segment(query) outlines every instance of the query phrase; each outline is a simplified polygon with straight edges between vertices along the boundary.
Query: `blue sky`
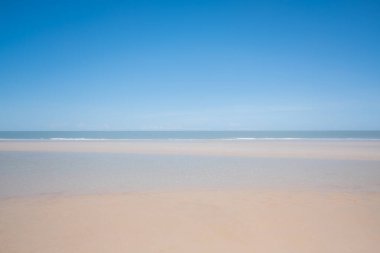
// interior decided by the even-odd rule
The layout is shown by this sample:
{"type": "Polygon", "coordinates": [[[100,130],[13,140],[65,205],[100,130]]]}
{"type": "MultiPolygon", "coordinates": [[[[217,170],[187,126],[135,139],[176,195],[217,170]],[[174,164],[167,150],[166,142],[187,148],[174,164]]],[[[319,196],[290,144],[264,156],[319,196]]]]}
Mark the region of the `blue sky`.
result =
{"type": "Polygon", "coordinates": [[[278,1],[146,1],[142,0],[130,1],[0,1],[0,130],[170,130],[174,129],[215,130],[380,130],[380,1],[353,0],[317,1],[286,0],[278,1]]]}

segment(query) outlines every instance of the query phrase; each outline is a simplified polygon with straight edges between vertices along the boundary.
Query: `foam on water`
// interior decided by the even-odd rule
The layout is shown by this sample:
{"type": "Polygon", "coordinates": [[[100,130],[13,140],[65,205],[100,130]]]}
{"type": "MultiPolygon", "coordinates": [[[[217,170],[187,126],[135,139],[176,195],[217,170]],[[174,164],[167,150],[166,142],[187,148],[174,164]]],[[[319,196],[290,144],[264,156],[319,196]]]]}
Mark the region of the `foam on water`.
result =
{"type": "Polygon", "coordinates": [[[380,131],[0,131],[0,140],[44,140],[63,141],[68,140],[72,141],[103,140],[215,140],[277,140],[320,139],[327,140],[331,139],[346,140],[380,140],[380,131]]]}

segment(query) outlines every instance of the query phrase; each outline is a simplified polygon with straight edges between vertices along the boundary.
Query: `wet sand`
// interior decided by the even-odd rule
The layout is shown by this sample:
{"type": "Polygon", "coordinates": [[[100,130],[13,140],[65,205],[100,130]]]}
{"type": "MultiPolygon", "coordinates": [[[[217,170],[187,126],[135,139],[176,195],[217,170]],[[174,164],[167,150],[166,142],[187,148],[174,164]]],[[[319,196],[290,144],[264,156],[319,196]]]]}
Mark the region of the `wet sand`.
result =
{"type": "Polygon", "coordinates": [[[147,154],[186,155],[215,156],[261,157],[285,158],[326,159],[359,160],[380,160],[380,141],[355,140],[266,140],[176,140],[160,141],[162,140],[130,140],[128,141],[0,141],[0,151],[8,151],[49,152],[87,152],[110,153],[147,154]]]}
{"type": "MultiPolygon", "coordinates": [[[[270,253],[285,252],[359,252],[374,253],[380,251],[380,206],[379,175],[376,170],[379,158],[379,141],[250,141],[246,142],[232,141],[165,141],[101,142],[18,142],[0,142],[0,149],[5,155],[1,165],[9,168],[0,168],[4,176],[9,176],[8,171],[21,170],[11,165],[25,155],[30,157],[17,166],[25,167],[28,163],[40,166],[55,165],[39,173],[45,175],[57,169],[62,173],[78,163],[88,164],[94,154],[117,153],[123,157],[110,156],[105,160],[98,160],[93,164],[106,165],[111,160],[120,159],[119,165],[137,158],[130,166],[134,167],[146,161],[153,154],[159,156],[144,165],[161,167],[170,162],[176,168],[190,160],[181,158],[174,163],[166,157],[191,156],[192,161],[213,158],[197,164],[202,168],[197,173],[204,171],[202,166],[216,166],[218,161],[226,166],[213,170],[209,178],[217,177],[218,170],[223,169],[223,178],[229,178],[240,172],[240,178],[257,179],[257,171],[265,172],[274,166],[273,172],[283,173],[280,168],[288,166],[298,167],[296,171],[284,170],[299,175],[302,170],[328,171],[327,177],[352,177],[347,181],[333,181],[341,186],[347,182],[360,182],[358,175],[372,173],[359,184],[364,187],[368,184],[375,186],[358,190],[354,188],[324,188],[325,179],[321,180],[318,188],[305,187],[318,179],[314,174],[293,178],[279,177],[280,181],[289,181],[282,185],[270,179],[264,187],[250,187],[237,184],[232,187],[225,187],[225,181],[213,189],[196,184],[187,189],[158,187],[153,190],[136,190],[123,193],[119,192],[91,194],[54,194],[0,198],[0,252],[22,253],[89,252],[185,252],[266,252],[270,253]],[[78,156],[76,160],[58,158],[67,151],[78,156]],[[350,168],[350,173],[337,174],[337,171],[345,171],[345,166],[350,168]],[[307,180],[311,181],[292,187],[293,183],[307,180]],[[329,166],[344,166],[329,172],[329,166]],[[250,177],[244,172],[255,171],[250,177]],[[136,158],[130,154],[144,155],[136,158]],[[64,163],[63,168],[56,166],[64,163]]],[[[161,169],[153,174],[144,174],[153,179],[165,175],[161,169]]],[[[78,176],[74,169],[70,176],[64,177],[65,181],[78,176]]],[[[26,183],[29,176],[15,183],[19,186],[26,183]]],[[[196,167],[187,166],[181,169],[181,174],[196,167]]],[[[117,166],[110,172],[122,171],[126,168],[117,166]]],[[[86,170],[86,176],[80,180],[96,178],[87,177],[91,170],[86,170]]],[[[32,168],[19,173],[34,173],[32,168]]],[[[73,180],[64,187],[74,187],[73,180]]],[[[92,186],[101,188],[100,181],[92,186]]],[[[107,179],[100,173],[95,177],[107,179]]],[[[259,181],[268,179],[266,173],[259,181]]],[[[174,179],[170,177],[162,186],[174,179]]],[[[45,177],[44,182],[55,177],[45,177]]],[[[139,180],[142,174],[132,180],[139,180]]],[[[109,184],[122,181],[108,181],[109,184]]]]}

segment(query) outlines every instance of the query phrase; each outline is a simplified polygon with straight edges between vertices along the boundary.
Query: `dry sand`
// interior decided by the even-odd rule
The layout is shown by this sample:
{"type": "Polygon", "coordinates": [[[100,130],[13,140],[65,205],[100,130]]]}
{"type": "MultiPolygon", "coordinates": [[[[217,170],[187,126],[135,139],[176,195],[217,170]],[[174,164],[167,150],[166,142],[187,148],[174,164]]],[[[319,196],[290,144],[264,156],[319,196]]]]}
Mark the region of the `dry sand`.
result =
{"type": "Polygon", "coordinates": [[[149,193],[133,193],[121,195],[108,195],[45,197],[22,199],[10,199],[0,201],[0,252],[15,253],[33,253],[78,252],[85,253],[108,252],[112,253],[127,252],[155,253],[160,252],[206,252],[210,253],[241,252],[293,253],[297,252],[346,253],[350,252],[375,253],[380,251],[380,193],[365,193],[311,192],[228,190],[230,191],[201,191],[149,193]]]}

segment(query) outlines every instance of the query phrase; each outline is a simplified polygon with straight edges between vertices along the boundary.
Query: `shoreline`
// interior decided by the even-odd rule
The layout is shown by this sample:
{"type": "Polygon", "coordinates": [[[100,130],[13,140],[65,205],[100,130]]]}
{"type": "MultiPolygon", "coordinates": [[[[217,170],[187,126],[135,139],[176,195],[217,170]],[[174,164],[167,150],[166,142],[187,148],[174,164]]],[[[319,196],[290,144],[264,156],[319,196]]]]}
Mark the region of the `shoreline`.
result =
{"type": "Polygon", "coordinates": [[[350,141],[346,140],[342,141],[308,140],[256,140],[252,141],[248,140],[241,141],[237,140],[198,140],[194,141],[182,140],[150,140],[110,141],[105,141],[0,141],[0,152],[14,151],[15,152],[75,152],[98,153],[116,153],[139,154],[180,155],[221,156],[244,157],[297,158],[352,160],[371,160],[380,161],[380,141],[350,141]]]}
{"type": "Polygon", "coordinates": [[[53,194],[127,192],[154,190],[166,190],[194,189],[251,187],[257,189],[264,187],[270,189],[283,188],[332,190],[374,192],[380,192],[380,142],[370,142],[280,141],[199,141],[195,142],[171,141],[73,142],[50,142],[0,142],[0,197],[17,196],[31,196],[41,194],[53,194]]]}

